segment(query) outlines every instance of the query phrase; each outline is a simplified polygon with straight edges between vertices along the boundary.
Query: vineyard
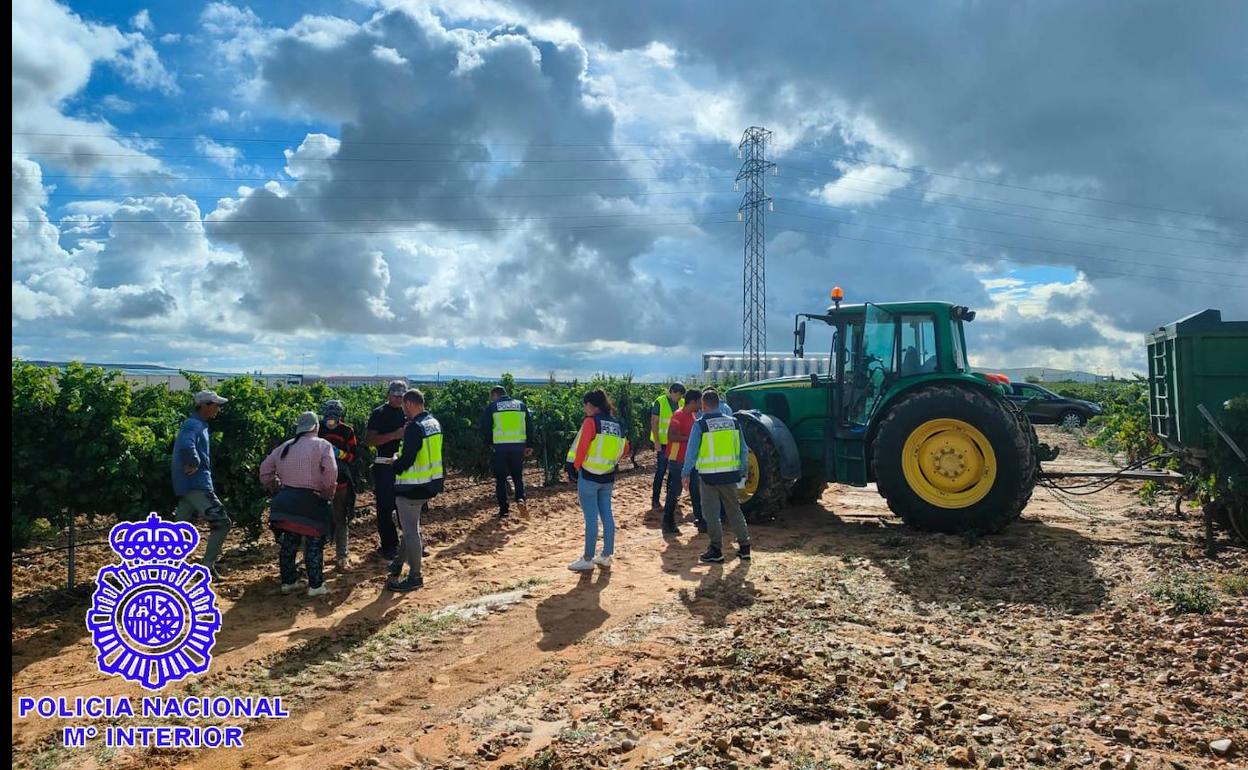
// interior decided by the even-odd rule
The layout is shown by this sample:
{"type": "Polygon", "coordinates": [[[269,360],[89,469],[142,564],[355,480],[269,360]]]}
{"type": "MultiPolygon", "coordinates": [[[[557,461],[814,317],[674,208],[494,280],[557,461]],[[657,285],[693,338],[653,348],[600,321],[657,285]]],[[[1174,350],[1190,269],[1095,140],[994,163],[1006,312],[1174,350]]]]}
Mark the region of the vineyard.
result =
{"type": "MultiPolygon", "coordinates": [[[[165,385],[133,388],[114,373],[74,363],[61,372],[16,360],[12,365],[13,396],[12,529],[14,550],[24,547],[40,531],[62,529],[79,516],[133,520],[153,511],[171,511],[175,504],[170,481],[169,458],[178,427],[191,409],[191,393],[207,386],[198,376],[186,372],[192,390],[172,393],[165,385]]],[[[345,403],[346,419],[362,438],[370,411],[385,400],[384,387],[332,388],[320,384],[307,387],[266,388],[244,375],[216,387],[230,401],[211,425],[213,478],[216,490],[236,524],[251,538],[259,536],[268,499],[256,476],[261,462],[271,449],[292,436],[297,415],[335,397],[345,403]]],[[[585,383],[555,383],[534,387],[518,385],[505,373],[499,381],[531,407],[537,433],[534,456],[549,484],[558,479],[565,456],[583,416],[581,397],[590,388],[604,387],[615,404],[635,452],[648,445],[648,407],[664,386],[635,383],[628,377],[601,377],[585,383]]],[[[488,449],[477,429],[481,411],[488,402],[490,383],[454,380],[425,390],[429,406],[445,429],[445,458],[449,471],[471,479],[488,475],[488,449]]],[[[374,452],[361,444],[355,467],[357,481],[366,489],[371,485],[369,469],[374,452]]]]}

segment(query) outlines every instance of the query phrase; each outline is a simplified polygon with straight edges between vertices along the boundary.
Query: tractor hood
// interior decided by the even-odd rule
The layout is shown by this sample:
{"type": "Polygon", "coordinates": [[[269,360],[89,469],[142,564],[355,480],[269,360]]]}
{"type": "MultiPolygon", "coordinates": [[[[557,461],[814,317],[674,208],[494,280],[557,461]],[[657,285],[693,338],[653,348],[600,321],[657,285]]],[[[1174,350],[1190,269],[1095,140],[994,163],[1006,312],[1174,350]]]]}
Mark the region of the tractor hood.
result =
{"type": "Polygon", "coordinates": [[[812,384],[811,375],[793,375],[762,380],[735,386],[728,389],[727,394],[756,390],[779,388],[810,388],[812,384]]]}

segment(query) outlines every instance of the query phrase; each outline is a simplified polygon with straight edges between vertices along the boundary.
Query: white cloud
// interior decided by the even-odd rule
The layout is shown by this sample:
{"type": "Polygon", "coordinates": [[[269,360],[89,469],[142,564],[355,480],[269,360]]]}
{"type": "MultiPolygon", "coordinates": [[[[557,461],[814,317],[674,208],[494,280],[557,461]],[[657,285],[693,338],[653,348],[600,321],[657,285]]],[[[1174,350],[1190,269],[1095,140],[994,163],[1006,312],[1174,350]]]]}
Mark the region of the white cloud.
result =
{"type": "Polygon", "coordinates": [[[892,191],[903,188],[910,183],[910,176],[907,172],[894,168],[878,165],[854,166],[838,163],[843,174],[836,180],[824,185],[816,191],[812,195],[822,202],[831,205],[878,204],[892,191]]]}
{"type": "Polygon", "coordinates": [[[408,62],[394,48],[378,45],[373,47],[373,55],[379,60],[397,65],[406,65],[408,62]]]}
{"type": "Polygon", "coordinates": [[[216,123],[225,123],[230,121],[230,114],[228,110],[218,107],[214,107],[209,114],[209,121],[216,123]]]}
{"type": "Polygon", "coordinates": [[[129,114],[135,111],[135,105],[131,102],[118,96],[110,94],[101,99],[101,105],[106,111],[122,114],[129,114]]]}
{"type": "Polygon", "coordinates": [[[154,31],[154,26],[151,21],[148,9],[141,9],[131,20],[131,26],[140,31],[146,32],[150,32],[154,31]]]}
{"type": "Polygon", "coordinates": [[[167,45],[179,42],[182,38],[182,35],[177,33],[167,33],[160,36],[159,41],[161,43],[167,45]]]}

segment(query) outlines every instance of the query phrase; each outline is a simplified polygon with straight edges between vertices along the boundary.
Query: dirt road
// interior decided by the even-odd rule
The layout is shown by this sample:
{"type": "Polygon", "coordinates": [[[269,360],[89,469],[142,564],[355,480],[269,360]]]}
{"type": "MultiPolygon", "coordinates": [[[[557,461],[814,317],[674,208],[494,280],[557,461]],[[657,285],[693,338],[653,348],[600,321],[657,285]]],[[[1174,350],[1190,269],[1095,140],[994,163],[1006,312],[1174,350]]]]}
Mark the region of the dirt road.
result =
{"type": "MultiPolygon", "coordinates": [[[[451,492],[427,518],[432,550],[422,591],[402,596],[383,592],[382,564],[373,560],[340,575],[329,558],[331,595],[314,600],[278,594],[271,543],[231,550],[219,603],[224,616],[211,674],[177,692],[281,695],[293,708],[290,719],[247,724],[245,749],[127,753],[60,748],[48,722],[13,719],[14,764],[21,767],[383,768],[786,767],[1241,767],[1248,746],[1248,600],[1243,593],[1248,557],[1228,549],[1216,563],[1201,557],[1199,519],[1175,516],[1168,501],[1145,507],[1128,484],[1072,503],[1040,489],[1021,522],[977,542],[916,532],[899,525],[872,490],[831,487],[818,504],[787,511],[775,524],[753,528],[754,563],[696,564],[706,540],[687,525],[679,538],[664,540],[649,506],[649,475],[643,468],[616,484],[617,558],[614,569],[577,577],[565,568],[580,550],[581,516],[570,488],[536,491],[527,518],[498,523],[488,486],[451,492]],[[1173,614],[1168,607],[1175,597],[1213,597],[1219,605],[1207,614],[1173,614]]],[[[135,687],[98,676],[81,619],[90,593],[37,590],[44,567],[15,568],[13,695],[141,694],[135,687]]],[[[1100,460],[1068,436],[1046,431],[1076,461],[1100,460]]],[[[354,542],[357,559],[374,543],[366,534],[354,542]]]]}

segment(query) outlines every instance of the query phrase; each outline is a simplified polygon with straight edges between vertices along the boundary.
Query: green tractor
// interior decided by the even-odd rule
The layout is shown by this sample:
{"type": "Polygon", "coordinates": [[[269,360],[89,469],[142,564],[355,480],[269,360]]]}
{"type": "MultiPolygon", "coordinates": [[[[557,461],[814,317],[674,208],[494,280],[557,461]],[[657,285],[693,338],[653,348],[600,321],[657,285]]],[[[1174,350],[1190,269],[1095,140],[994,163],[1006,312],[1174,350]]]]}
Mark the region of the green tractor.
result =
{"type": "Polygon", "coordinates": [[[873,481],[893,512],[915,528],[954,533],[989,533],[998,531],[1021,514],[1037,481],[1042,450],[1027,418],[1004,397],[1009,383],[1003,376],[973,373],[968,363],[963,324],[974,319],[974,312],[963,306],[937,302],[842,305],[839,287],[831,293],[835,304],[823,314],[799,314],[795,320],[795,356],[804,356],[807,320],[825,323],[833,330],[831,366],[829,373],[774,378],[728,389],[727,400],[740,419],[749,451],[749,473],[740,494],[745,515],[752,521],[766,520],[785,505],[815,502],[830,482],[862,487],[873,481]]]}

